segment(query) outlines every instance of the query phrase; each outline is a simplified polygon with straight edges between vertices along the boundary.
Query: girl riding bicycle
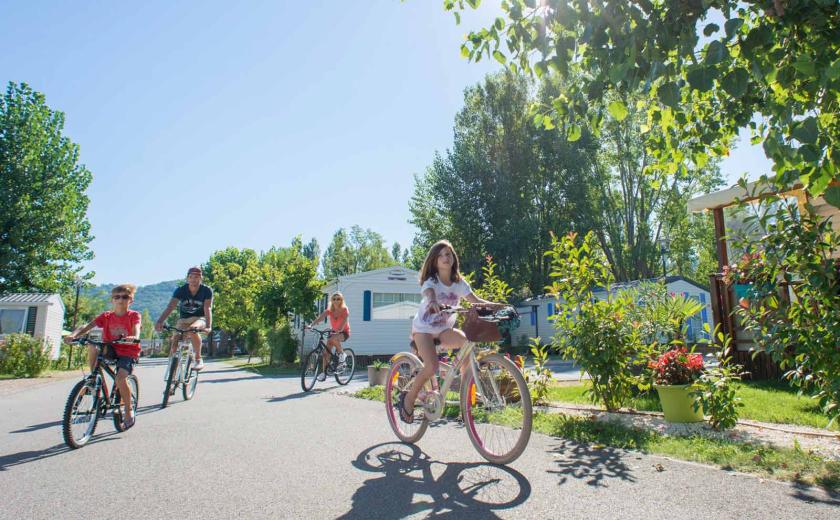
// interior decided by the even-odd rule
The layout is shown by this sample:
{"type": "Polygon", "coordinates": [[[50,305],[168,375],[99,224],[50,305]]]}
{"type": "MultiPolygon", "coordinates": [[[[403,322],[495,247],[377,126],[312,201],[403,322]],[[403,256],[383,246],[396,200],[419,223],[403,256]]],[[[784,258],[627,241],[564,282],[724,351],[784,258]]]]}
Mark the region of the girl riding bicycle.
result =
{"type": "Polygon", "coordinates": [[[455,314],[441,313],[441,305],[457,306],[462,298],[472,303],[493,306],[501,305],[480,298],[473,293],[469,285],[460,273],[458,257],[450,241],[442,240],[433,245],[426,256],[420,274],[422,301],[412,324],[412,336],[423,364],[423,368],[417,376],[414,383],[408,391],[400,393],[398,405],[401,419],[407,423],[412,423],[415,400],[426,382],[438,372],[438,361],[435,340],[439,340],[442,347],[448,350],[460,349],[466,341],[466,336],[460,329],[454,328],[457,318],[455,314]]]}
{"type": "Polygon", "coordinates": [[[338,354],[340,363],[344,363],[345,357],[341,344],[349,339],[350,335],[349,310],[344,302],[344,298],[341,292],[335,292],[330,299],[330,304],[325,311],[320,314],[311,324],[310,328],[326,318],[329,318],[330,327],[334,333],[327,340],[327,350],[325,350],[322,362],[323,370],[318,376],[318,381],[324,381],[326,376],[326,367],[329,361],[330,350],[338,354]]]}

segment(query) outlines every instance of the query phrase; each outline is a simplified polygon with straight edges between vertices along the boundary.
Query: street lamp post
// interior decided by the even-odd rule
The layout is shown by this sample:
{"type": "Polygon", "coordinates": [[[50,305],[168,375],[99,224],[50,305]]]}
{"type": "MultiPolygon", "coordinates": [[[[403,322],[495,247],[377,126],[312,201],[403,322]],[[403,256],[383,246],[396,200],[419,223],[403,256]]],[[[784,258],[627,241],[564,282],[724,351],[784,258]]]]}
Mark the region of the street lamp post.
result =
{"type": "MultiPolygon", "coordinates": [[[[72,326],[72,330],[75,331],[77,326],[78,310],[80,291],[82,284],[82,280],[77,274],[74,280],[76,290],[75,297],[74,312],[72,326]]],[[[68,365],[67,367],[68,371],[71,367],[73,351],[73,347],[72,342],[69,347],[68,365]]]]}
{"type": "Polygon", "coordinates": [[[661,237],[659,241],[661,258],[662,262],[662,267],[663,281],[667,276],[666,255],[669,251],[669,241],[666,237],[661,237]]]}

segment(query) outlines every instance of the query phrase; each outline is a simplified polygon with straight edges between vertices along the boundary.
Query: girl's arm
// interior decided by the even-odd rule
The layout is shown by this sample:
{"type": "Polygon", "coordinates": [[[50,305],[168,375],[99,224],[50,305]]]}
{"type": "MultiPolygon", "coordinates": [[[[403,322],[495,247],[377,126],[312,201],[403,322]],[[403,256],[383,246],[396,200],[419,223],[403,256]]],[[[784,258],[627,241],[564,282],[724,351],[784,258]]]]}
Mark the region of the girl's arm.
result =
{"type": "Polygon", "coordinates": [[[431,288],[428,288],[422,291],[422,295],[426,298],[429,303],[428,306],[428,313],[432,314],[440,312],[440,306],[436,299],[435,291],[431,288]]]}
{"type": "Polygon", "coordinates": [[[69,343],[70,342],[76,339],[80,336],[86,334],[96,326],[95,319],[87,324],[79,328],[78,328],[69,335],[65,337],[65,342],[69,343]]]}
{"type": "Polygon", "coordinates": [[[488,301],[481,298],[474,294],[474,292],[470,292],[469,294],[465,296],[465,299],[471,303],[484,305],[491,306],[502,307],[506,304],[502,304],[488,301]]]}
{"type": "Polygon", "coordinates": [[[326,317],[327,311],[323,311],[315,320],[313,320],[309,326],[309,328],[311,328],[315,325],[321,321],[326,317]]]}

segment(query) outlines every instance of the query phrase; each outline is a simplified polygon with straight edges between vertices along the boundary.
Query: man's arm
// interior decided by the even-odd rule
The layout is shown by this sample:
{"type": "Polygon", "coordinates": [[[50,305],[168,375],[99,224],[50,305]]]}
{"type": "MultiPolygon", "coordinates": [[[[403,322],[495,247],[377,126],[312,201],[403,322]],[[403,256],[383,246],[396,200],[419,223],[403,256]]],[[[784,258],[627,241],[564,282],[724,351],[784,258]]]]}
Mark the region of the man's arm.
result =
{"type": "Polygon", "coordinates": [[[208,330],[212,329],[212,298],[204,299],[204,314],[206,323],[206,327],[208,330]]]}
{"type": "Polygon", "coordinates": [[[157,321],[155,325],[155,331],[160,332],[166,319],[171,313],[179,303],[179,300],[175,298],[171,298],[169,303],[160,316],[157,321]]]}

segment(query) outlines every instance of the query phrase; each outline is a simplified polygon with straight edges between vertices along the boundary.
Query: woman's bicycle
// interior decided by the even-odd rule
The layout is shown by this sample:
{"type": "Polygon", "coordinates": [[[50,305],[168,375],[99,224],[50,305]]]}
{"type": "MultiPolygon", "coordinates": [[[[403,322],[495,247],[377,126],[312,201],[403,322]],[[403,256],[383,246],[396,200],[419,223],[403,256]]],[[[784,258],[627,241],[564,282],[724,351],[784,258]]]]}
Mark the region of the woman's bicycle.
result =
{"type": "MultiPolygon", "coordinates": [[[[469,437],[476,450],[490,463],[505,464],[512,462],[520,456],[529,442],[532,424],[532,404],[527,384],[520,370],[512,361],[490,349],[478,349],[468,334],[468,340],[452,363],[439,362],[446,374],[441,383],[437,375],[426,382],[418,395],[413,422],[407,423],[401,420],[398,407],[400,393],[410,389],[424,364],[415,352],[401,352],[393,356],[385,390],[385,401],[388,420],[397,438],[407,443],[416,443],[424,434],[430,422],[440,419],[447,404],[458,404],[469,437]],[[465,374],[460,384],[459,400],[447,399],[452,384],[463,366],[465,374]]],[[[473,318],[496,324],[516,315],[511,307],[483,316],[473,318]]],[[[475,308],[445,307],[440,312],[459,313],[476,312],[475,308]]],[[[435,339],[435,346],[441,343],[435,339]]]]}
{"type": "Polygon", "coordinates": [[[184,400],[190,400],[195,395],[198,379],[198,371],[194,370],[195,358],[192,342],[185,334],[198,331],[195,329],[181,330],[167,325],[163,328],[179,335],[177,350],[170,354],[167,368],[164,379],[166,383],[162,401],[161,408],[165,408],[168,404],[170,396],[174,395],[178,387],[181,387],[184,400]]]}
{"type": "MultiPolygon", "coordinates": [[[[122,400],[116,385],[116,373],[112,366],[117,362],[106,355],[106,351],[119,342],[108,343],[94,341],[87,338],[79,338],[73,342],[81,346],[90,344],[100,347],[92,373],[73,387],[67,400],[63,415],[62,425],[64,441],[70,448],[77,449],[85,445],[93,435],[99,419],[111,411],[115,429],[120,432],[125,431],[122,400]],[[105,378],[106,374],[111,380],[110,388],[105,378]]],[[[139,385],[135,375],[127,375],[127,383],[130,387],[132,408],[136,412],[139,399],[139,385]]]]}
{"type": "MultiPolygon", "coordinates": [[[[323,368],[322,359],[327,347],[325,340],[335,333],[328,329],[322,330],[306,327],[319,335],[318,345],[302,360],[301,377],[301,384],[303,391],[308,392],[313,388],[317,379],[323,368]]],[[[334,375],[337,383],[341,385],[346,385],[351,381],[355,371],[355,356],[353,350],[349,348],[342,348],[346,358],[343,362],[339,361],[339,357],[336,353],[330,352],[325,374],[327,376],[334,375]]]]}

